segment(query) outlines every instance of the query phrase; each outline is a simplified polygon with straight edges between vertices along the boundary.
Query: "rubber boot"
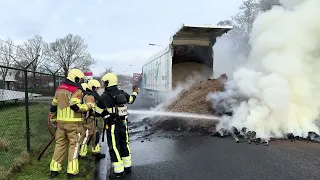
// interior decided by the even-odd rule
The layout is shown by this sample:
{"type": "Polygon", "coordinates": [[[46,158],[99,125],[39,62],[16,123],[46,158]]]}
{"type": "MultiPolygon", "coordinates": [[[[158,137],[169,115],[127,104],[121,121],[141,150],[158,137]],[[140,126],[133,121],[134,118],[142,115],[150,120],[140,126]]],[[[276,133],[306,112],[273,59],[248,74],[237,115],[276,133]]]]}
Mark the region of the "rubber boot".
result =
{"type": "Polygon", "coordinates": [[[109,179],[115,179],[124,178],[125,177],[125,173],[123,172],[121,173],[115,173],[109,174],[109,179]]]}
{"type": "Polygon", "coordinates": [[[124,169],[125,173],[130,174],[131,172],[131,167],[125,167],[124,169]]]}
{"type": "Polygon", "coordinates": [[[59,174],[59,172],[55,171],[51,171],[50,176],[52,178],[56,178],[59,174]]]}
{"type": "Polygon", "coordinates": [[[67,173],[67,179],[81,178],[85,178],[86,176],[86,174],[85,173],[81,173],[75,174],[77,175],[67,173]]]}
{"type": "Polygon", "coordinates": [[[56,161],[53,159],[52,158],[50,165],[50,177],[53,178],[57,177],[60,173],[62,169],[61,166],[61,164],[56,161]]]}

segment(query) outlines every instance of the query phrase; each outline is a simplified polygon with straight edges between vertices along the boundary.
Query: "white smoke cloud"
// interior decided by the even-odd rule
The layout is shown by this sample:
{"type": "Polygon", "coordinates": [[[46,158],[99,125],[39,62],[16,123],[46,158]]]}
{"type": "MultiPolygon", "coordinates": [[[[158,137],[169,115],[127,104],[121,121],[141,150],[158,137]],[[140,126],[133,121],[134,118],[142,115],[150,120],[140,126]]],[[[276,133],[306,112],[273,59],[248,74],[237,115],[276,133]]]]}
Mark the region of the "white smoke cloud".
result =
{"type": "Polygon", "coordinates": [[[290,9],[294,8],[298,5],[299,5],[305,1],[306,0],[280,0],[281,4],[285,7],[290,9]]]}
{"type": "Polygon", "coordinates": [[[287,7],[275,7],[270,11],[260,14],[255,21],[251,36],[250,43],[252,49],[249,56],[247,65],[237,70],[233,75],[233,81],[226,86],[227,92],[211,94],[207,95],[217,106],[218,102],[224,101],[223,109],[233,109],[233,115],[223,117],[217,128],[229,128],[232,126],[239,128],[246,127],[252,131],[256,131],[258,137],[267,139],[271,137],[282,137],[288,133],[293,133],[294,135],[306,137],[309,131],[313,131],[319,134],[319,129],[316,125],[316,119],[319,115],[320,99],[320,32],[320,12],[318,8],[320,5],[320,0],[306,0],[302,1],[288,0],[281,3],[287,7]]]}
{"type": "MultiPolygon", "coordinates": [[[[217,38],[217,43],[213,46],[214,56],[213,72],[214,72],[213,78],[220,78],[218,77],[222,74],[226,74],[227,75],[229,79],[233,79],[232,74],[237,68],[244,64],[247,59],[245,52],[239,50],[235,48],[230,48],[235,46],[234,45],[234,40],[236,35],[229,33],[231,34],[226,34],[221,37],[217,38]]],[[[247,44],[244,42],[237,42],[240,43],[242,48],[246,47],[247,44]]]]}

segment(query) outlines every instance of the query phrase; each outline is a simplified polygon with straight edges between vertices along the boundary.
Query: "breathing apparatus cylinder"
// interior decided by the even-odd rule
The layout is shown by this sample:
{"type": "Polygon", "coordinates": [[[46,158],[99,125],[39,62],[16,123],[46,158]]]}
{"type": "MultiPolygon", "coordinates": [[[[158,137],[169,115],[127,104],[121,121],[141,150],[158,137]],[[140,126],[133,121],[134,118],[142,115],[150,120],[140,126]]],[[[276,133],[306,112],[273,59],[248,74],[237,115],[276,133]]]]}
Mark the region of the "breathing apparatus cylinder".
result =
{"type": "Polygon", "coordinates": [[[116,101],[116,113],[118,117],[117,117],[120,122],[123,126],[126,126],[126,121],[128,116],[127,105],[126,107],[127,100],[124,94],[119,94],[118,96],[117,94],[116,101]]]}

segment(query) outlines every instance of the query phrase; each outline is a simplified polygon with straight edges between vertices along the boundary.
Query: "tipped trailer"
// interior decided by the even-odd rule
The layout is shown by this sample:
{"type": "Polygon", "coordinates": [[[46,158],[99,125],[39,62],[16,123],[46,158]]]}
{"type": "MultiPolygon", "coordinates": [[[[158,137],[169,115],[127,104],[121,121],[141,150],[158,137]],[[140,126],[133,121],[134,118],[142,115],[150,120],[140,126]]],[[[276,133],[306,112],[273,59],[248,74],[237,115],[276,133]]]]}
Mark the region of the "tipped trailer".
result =
{"type": "Polygon", "coordinates": [[[150,58],[142,67],[142,72],[141,95],[146,99],[152,100],[157,104],[164,100],[165,94],[173,90],[179,86],[179,84],[184,84],[190,79],[197,77],[198,80],[208,79],[213,77],[213,65],[214,61],[213,52],[213,46],[216,42],[216,38],[221,36],[229,31],[234,27],[230,26],[206,25],[192,25],[184,24],[171,38],[168,46],[150,58]]]}

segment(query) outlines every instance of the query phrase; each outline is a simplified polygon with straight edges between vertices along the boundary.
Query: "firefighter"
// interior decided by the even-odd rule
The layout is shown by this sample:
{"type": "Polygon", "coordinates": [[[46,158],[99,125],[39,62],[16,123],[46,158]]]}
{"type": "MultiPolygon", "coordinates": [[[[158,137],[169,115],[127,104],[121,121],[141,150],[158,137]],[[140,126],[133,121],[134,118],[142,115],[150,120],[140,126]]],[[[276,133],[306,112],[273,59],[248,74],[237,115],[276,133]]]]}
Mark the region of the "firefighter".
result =
{"type": "Polygon", "coordinates": [[[134,87],[133,93],[130,95],[123,91],[118,89],[118,79],[116,75],[112,73],[108,73],[103,76],[101,80],[105,88],[104,93],[100,96],[101,104],[99,102],[96,111],[99,114],[104,118],[105,122],[105,128],[107,132],[107,138],[110,156],[113,167],[114,172],[109,175],[109,178],[112,179],[121,178],[125,176],[125,172],[130,174],[131,170],[131,152],[129,144],[128,128],[127,121],[127,108],[124,104],[130,104],[134,102],[137,96],[139,89],[134,87]]]}
{"type": "MultiPolygon", "coordinates": [[[[82,138],[82,142],[79,155],[83,158],[86,157],[87,153],[87,148],[91,141],[92,149],[92,154],[98,158],[98,159],[105,158],[105,154],[101,154],[100,151],[100,147],[99,140],[100,134],[98,130],[97,129],[97,123],[94,110],[94,107],[85,118],[84,121],[84,130],[82,138]]],[[[84,93],[83,102],[90,102],[96,104],[96,103],[99,99],[100,98],[97,92],[98,88],[102,87],[101,86],[100,82],[94,79],[90,79],[87,84],[85,83],[82,84],[85,91],[84,93]]]]}
{"type": "Polygon", "coordinates": [[[86,83],[81,83],[82,90],[83,94],[86,92],[88,88],[88,84],[86,83]]]}
{"type": "Polygon", "coordinates": [[[92,108],[93,104],[91,103],[82,104],[81,99],[83,95],[82,89],[80,84],[83,80],[84,76],[84,73],[78,69],[71,69],[68,74],[66,81],[58,87],[55,93],[55,97],[53,98],[52,105],[50,109],[50,113],[53,114],[56,112],[57,116],[57,127],[55,136],[56,142],[54,153],[50,165],[51,177],[54,178],[60,173],[62,168],[61,165],[65,156],[67,148],[68,149],[68,155],[67,176],[68,178],[79,177],[83,177],[79,173],[78,155],[79,147],[79,143],[81,136],[81,132],[83,128],[83,113],[87,112],[92,108]],[[69,150],[68,148],[69,143],[69,150]]]}

